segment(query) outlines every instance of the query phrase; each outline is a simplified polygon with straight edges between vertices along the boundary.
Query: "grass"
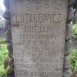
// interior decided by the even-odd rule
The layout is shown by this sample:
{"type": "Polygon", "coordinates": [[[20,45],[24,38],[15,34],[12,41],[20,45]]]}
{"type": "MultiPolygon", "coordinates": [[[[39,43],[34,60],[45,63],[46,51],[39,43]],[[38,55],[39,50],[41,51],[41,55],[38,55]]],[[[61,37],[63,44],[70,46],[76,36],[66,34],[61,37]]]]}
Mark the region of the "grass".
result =
{"type": "Polygon", "coordinates": [[[0,39],[0,77],[4,71],[4,61],[7,56],[8,58],[8,54],[7,45],[6,43],[1,43],[1,42],[5,41],[5,38],[1,38],[3,39],[0,39]]]}
{"type": "MultiPolygon", "coordinates": [[[[8,56],[7,44],[2,41],[6,41],[5,38],[0,38],[0,76],[1,76],[3,72],[4,74],[4,61],[8,56]],[[1,43],[2,42],[4,43],[1,43]]],[[[77,73],[77,49],[73,48],[71,48],[70,59],[71,68],[73,73],[77,73]]]]}
{"type": "Polygon", "coordinates": [[[73,73],[77,73],[77,49],[73,48],[71,50],[70,56],[70,60],[71,68],[73,73]]]}
{"type": "Polygon", "coordinates": [[[77,24],[74,24],[72,27],[72,36],[75,38],[77,38],[77,24]]]}

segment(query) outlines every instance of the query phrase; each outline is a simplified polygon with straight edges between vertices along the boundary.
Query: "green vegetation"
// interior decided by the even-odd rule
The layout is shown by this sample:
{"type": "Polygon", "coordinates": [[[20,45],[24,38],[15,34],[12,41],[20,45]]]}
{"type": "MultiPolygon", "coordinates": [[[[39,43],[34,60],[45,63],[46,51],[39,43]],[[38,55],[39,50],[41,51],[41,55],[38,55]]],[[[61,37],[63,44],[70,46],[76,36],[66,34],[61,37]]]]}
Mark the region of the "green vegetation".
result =
{"type": "Polygon", "coordinates": [[[77,24],[74,24],[73,28],[72,26],[72,36],[75,38],[77,38],[77,24]]]}
{"type": "MultiPolygon", "coordinates": [[[[5,61],[8,57],[9,58],[8,55],[7,45],[5,41],[6,41],[5,38],[1,37],[0,38],[0,76],[7,77],[8,72],[10,71],[10,66],[8,65],[4,71],[4,59],[5,61]]],[[[5,19],[3,17],[4,12],[2,8],[0,6],[0,28],[5,28],[5,19]]],[[[9,59],[8,59],[8,60],[9,60],[9,59]]]]}
{"type": "Polygon", "coordinates": [[[2,77],[8,77],[9,72],[10,74],[11,66],[8,65],[6,69],[5,70],[4,76],[2,77]]]}
{"type": "MultiPolygon", "coordinates": [[[[7,44],[5,43],[1,44],[3,43],[0,43],[0,77],[4,71],[4,60],[7,58],[5,57],[9,57],[8,56],[7,44]]],[[[1,39],[1,41],[2,41],[2,40],[1,39]]]]}
{"type": "Polygon", "coordinates": [[[71,68],[73,73],[77,73],[77,49],[73,48],[72,50],[71,48],[70,58],[71,68]]]}
{"type": "MultiPolygon", "coordinates": [[[[76,48],[72,48],[71,50],[70,57],[71,68],[73,73],[77,73],[77,49],[76,48]]],[[[72,27],[72,36],[73,38],[77,38],[77,24],[74,24],[72,27]]]]}

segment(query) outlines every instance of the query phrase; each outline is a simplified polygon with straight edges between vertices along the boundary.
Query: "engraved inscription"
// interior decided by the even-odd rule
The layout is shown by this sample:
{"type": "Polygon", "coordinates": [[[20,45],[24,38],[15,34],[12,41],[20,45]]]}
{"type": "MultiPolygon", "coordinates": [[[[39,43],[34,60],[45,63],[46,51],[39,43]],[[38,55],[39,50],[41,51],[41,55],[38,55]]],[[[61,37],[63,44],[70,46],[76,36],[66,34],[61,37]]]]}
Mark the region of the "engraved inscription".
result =
{"type": "Polygon", "coordinates": [[[50,26],[25,26],[25,32],[31,32],[35,33],[33,32],[40,33],[50,33],[52,31],[52,27],[50,26]]]}
{"type": "Polygon", "coordinates": [[[28,23],[26,24],[33,23],[47,23],[45,24],[52,23],[61,23],[62,19],[61,18],[61,14],[12,14],[12,19],[13,23],[28,23]]]}
{"type": "Polygon", "coordinates": [[[67,4],[67,0],[10,0],[11,25],[12,40],[13,46],[13,53],[14,63],[15,77],[62,77],[63,75],[63,63],[64,57],[65,39],[65,32],[67,13],[67,7],[66,9],[67,4]]]}

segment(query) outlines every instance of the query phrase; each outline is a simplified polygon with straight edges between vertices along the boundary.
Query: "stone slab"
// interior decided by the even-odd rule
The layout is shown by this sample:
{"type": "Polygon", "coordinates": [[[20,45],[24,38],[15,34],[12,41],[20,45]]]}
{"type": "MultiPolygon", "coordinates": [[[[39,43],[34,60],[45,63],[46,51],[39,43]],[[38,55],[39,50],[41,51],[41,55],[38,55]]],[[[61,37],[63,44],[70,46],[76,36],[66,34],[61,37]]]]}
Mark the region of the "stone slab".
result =
{"type": "Polygon", "coordinates": [[[10,4],[11,22],[11,30],[12,34],[13,50],[14,63],[15,69],[14,67],[15,73],[15,77],[62,77],[63,75],[63,63],[65,47],[65,42],[66,26],[67,12],[68,6],[67,8],[68,3],[66,2],[69,0],[10,0],[10,4]]]}

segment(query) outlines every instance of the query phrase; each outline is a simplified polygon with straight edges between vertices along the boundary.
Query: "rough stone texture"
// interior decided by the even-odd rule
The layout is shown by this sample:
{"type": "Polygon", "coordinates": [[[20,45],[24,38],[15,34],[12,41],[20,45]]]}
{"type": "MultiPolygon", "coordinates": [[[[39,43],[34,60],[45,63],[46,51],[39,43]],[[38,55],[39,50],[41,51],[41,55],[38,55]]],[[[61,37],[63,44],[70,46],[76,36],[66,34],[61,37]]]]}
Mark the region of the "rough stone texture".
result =
{"type": "Polygon", "coordinates": [[[8,77],[15,77],[14,70],[14,64],[13,53],[12,42],[11,29],[11,25],[10,12],[10,7],[9,0],[4,0],[4,4],[6,8],[4,15],[4,17],[6,20],[6,27],[5,25],[6,32],[6,36],[7,46],[9,53],[10,54],[8,54],[11,59],[10,63],[7,59],[6,61],[5,59],[4,64],[5,70],[7,68],[7,64],[9,64],[11,66],[10,71],[8,75],[8,77]]]}
{"type": "Polygon", "coordinates": [[[71,77],[72,75],[72,73],[70,67],[70,59],[69,55],[72,42],[71,39],[70,30],[72,25],[71,22],[73,21],[74,15],[74,8],[73,7],[75,3],[75,0],[68,0],[68,5],[69,3],[68,8],[68,13],[67,22],[66,29],[67,27],[66,32],[66,39],[65,43],[66,41],[65,46],[65,52],[64,65],[64,77],[71,77]]]}
{"type": "Polygon", "coordinates": [[[72,43],[73,47],[77,49],[77,38],[72,38],[72,42],[74,43],[72,43]]]}
{"type": "Polygon", "coordinates": [[[74,20],[74,24],[77,24],[77,0],[76,1],[74,5],[75,11],[75,16],[73,22],[74,20]]]}
{"type": "MultiPolygon", "coordinates": [[[[68,54],[69,50],[69,47],[68,47],[70,43],[70,39],[71,39],[69,31],[70,31],[70,27],[69,27],[72,20],[73,14],[73,5],[75,0],[68,0],[68,5],[69,3],[68,9],[69,7],[68,14],[68,18],[67,16],[68,20],[67,18],[67,24],[66,28],[68,28],[66,34],[66,43],[65,48],[66,46],[65,50],[66,48],[65,52],[64,65],[63,69],[64,67],[63,71],[64,70],[63,74],[64,72],[64,76],[63,77],[71,77],[71,74],[69,60],[69,52],[68,54]],[[70,15],[69,16],[69,14],[70,14],[70,15]],[[68,25],[69,25],[69,26],[68,27],[68,25]]],[[[5,11],[5,17],[7,21],[5,22],[9,24],[8,25],[6,24],[7,25],[6,28],[6,34],[8,46],[9,52],[9,56],[12,57],[12,61],[13,59],[12,54],[13,56],[13,51],[12,52],[13,48],[12,50],[12,44],[11,31],[10,17],[10,14],[11,10],[9,13],[10,6],[9,8],[10,3],[9,5],[9,0],[6,0],[4,2],[4,5],[5,3],[7,14],[5,11]]],[[[17,24],[13,23],[15,24],[12,23],[13,27],[14,27],[16,28],[16,26],[18,31],[19,24],[15,23],[17,24]]],[[[17,71],[21,73],[19,73],[16,73],[20,75],[21,74],[23,74],[24,73],[25,75],[24,71],[22,70],[23,73],[22,73],[21,72],[22,71],[17,71]]],[[[57,74],[57,76],[55,76],[54,77],[58,77],[58,76],[61,77],[61,76],[58,75],[60,73],[58,71],[57,74]]],[[[15,1],[20,1],[21,4],[23,2],[21,0],[17,0],[15,1]]],[[[45,76],[43,74],[45,73],[43,72],[41,74],[41,76],[45,76]]],[[[28,7],[30,6],[28,2],[27,8],[30,8],[28,7]]],[[[12,5],[12,6],[15,8],[13,9],[18,8],[16,7],[12,5]]],[[[46,3],[46,4],[48,8],[48,3],[46,3]]],[[[22,23],[23,22],[23,19],[21,19],[22,23]]],[[[28,74],[28,72],[26,71],[27,76],[28,74]]],[[[57,1],[56,3],[58,4],[58,0],[57,1]]],[[[22,10],[26,10],[24,9],[22,8],[22,10]]],[[[15,10],[15,11],[16,12],[18,9],[15,10]]],[[[43,70],[39,70],[39,71],[43,71],[43,70]]],[[[18,21],[19,22],[21,20],[18,20],[18,21]]],[[[19,50],[20,51],[19,49],[17,52],[17,54],[19,50]]],[[[10,1],[14,1],[12,0],[10,0],[10,1]]],[[[21,13],[23,12],[21,11],[20,11],[21,13]]],[[[13,22],[15,22],[14,19],[13,22]]],[[[20,48],[19,45],[18,48],[20,48]]],[[[21,55],[19,54],[18,54],[19,56],[21,55]]],[[[16,55],[14,55],[14,56],[18,56],[16,55]]],[[[52,0],[55,1],[57,0],[52,0]]],[[[28,59],[27,55],[26,56],[28,59]]],[[[23,60],[22,58],[21,61],[23,60]]],[[[48,73],[46,76],[47,77],[48,73]]],[[[36,6],[35,4],[34,6],[36,6]]],[[[19,8],[21,7],[17,7],[19,8]]],[[[16,18],[18,19],[20,18],[16,18]]],[[[22,25],[24,24],[20,24],[22,25]]],[[[17,35],[16,37],[18,37],[17,35]]],[[[18,39],[17,41],[19,41],[18,39]]],[[[28,64],[27,66],[29,66],[28,64]]],[[[50,76],[52,77],[54,76],[50,76]]],[[[65,6],[65,5],[64,4],[64,6],[65,6]]],[[[41,8],[42,8],[42,7],[41,6],[41,8]]],[[[36,16],[36,15],[35,14],[35,16],[36,16]]],[[[21,15],[21,17],[22,17],[22,16],[21,15]]],[[[58,24],[57,23],[57,25],[58,25],[58,24]]],[[[16,31],[16,30],[15,29],[15,31],[16,31]]],[[[20,31],[21,31],[21,30],[20,29],[20,31]]],[[[16,34],[16,33],[15,32],[15,34],[16,34]]],[[[60,35],[59,34],[59,36],[60,36],[60,35]]],[[[24,37],[23,38],[24,40],[24,37]]],[[[59,43],[59,45],[60,45],[60,44],[59,43]]],[[[14,45],[14,47],[15,47],[15,46],[14,45]]],[[[16,48],[17,48],[17,47],[16,46],[16,48]]],[[[27,54],[27,53],[26,52],[26,54],[27,54]]],[[[33,56],[34,56],[34,55],[33,54],[33,56]]],[[[27,59],[26,58],[26,60],[27,60],[27,59]]],[[[47,66],[48,66],[48,65],[47,64],[47,66]]],[[[17,67],[17,66],[16,65],[16,67],[17,67]]],[[[20,67],[20,66],[19,65],[19,67],[20,67]]],[[[22,67],[23,69],[23,66],[22,67]]],[[[26,69],[26,66],[25,67],[26,69]]],[[[38,67],[38,66],[37,65],[37,67],[38,67]]],[[[53,68],[53,67],[52,66],[52,68],[53,68]]],[[[42,69],[42,68],[41,67],[41,69],[42,69]]],[[[35,70],[35,69],[34,68],[34,70],[35,70]]],[[[61,71],[61,73],[62,73],[62,72],[61,71]]],[[[10,77],[11,77],[11,76],[10,75],[10,77]]],[[[16,75],[16,77],[17,77],[17,76],[16,75]]],[[[21,77],[22,77],[23,76],[21,76],[21,77]]]]}
{"type": "MultiPolygon", "coordinates": [[[[4,38],[5,36],[5,29],[0,27],[0,38],[4,38]]],[[[1,41],[0,40],[0,42],[1,42],[1,41]]]]}
{"type": "Polygon", "coordinates": [[[14,63],[15,69],[15,77],[34,77],[42,77],[40,76],[47,77],[62,77],[63,75],[63,63],[64,59],[65,41],[65,35],[66,29],[65,31],[66,26],[67,12],[68,8],[67,10],[68,3],[67,0],[29,0],[31,1],[26,0],[20,1],[22,0],[10,0],[10,4],[11,22],[11,30],[12,34],[13,50],[14,63]]]}
{"type": "Polygon", "coordinates": [[[73,6],[70,6],[68,10],[69,11],[68,14],[68,21],[70,21],[70,24],[73,19],[74,15],[74,11],[73,6]]]}
{"type": "MultiPolygon", "coordinates": [[[[6,38],[8,45],[8,49],[11,54],[13,51],[12,46],[12,42],[11,29],[11,23],[10,14],[10,10],[9,6],[10,8],[9,0],[4,0],[4,4],[6,8],[6,10],[4,14],[4,18],[6,19],[6,28],[5,26],[6,32],[6,38]],[[8,7],[7,8],[7,6],[8,6],[8,7]]],[[[12,57],[13,53],[12,55],[9,54],[10,57],[12,57]]]]}
{"type": "Polygon", "coordinates": [[[68,0],[68,5],[71,6],[75,3],[75,0],[68,0]]]}

